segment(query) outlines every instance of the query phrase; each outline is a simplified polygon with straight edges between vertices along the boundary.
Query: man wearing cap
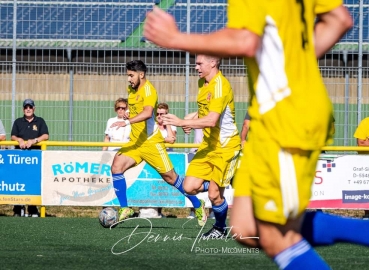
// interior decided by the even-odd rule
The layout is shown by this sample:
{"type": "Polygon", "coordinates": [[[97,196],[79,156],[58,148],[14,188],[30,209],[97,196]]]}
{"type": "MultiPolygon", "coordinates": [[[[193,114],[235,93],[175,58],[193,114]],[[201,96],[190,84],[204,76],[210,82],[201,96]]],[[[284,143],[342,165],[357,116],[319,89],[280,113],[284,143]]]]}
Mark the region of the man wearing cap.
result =
{"type": "Polygon", "coordinates": [[[35,110],[35,105],[33,99],[26,99],[23,103],[23,108],[24,116],[20,118],[16,119],[13,125],[11,133],[11,140],[18,141],[19,145],[14,148],[19,149],[41,149],[41,147],[35,144],[45,140],[48,140],[49,136],[48,128],[43,118],[38,117],[34,114],[35,110]]]}
{"type": "MultiPolygon", "coordinates": [[[[15,146],[16,149],[23,149],[27,150],[32,149],[41,149],[41,147],[36,144],[49,138],[49,132],[46,123],[42,117],[38,117],[34,114],[35,110],[35,105],[33,99],[26,99],[23,103],[23,110],[24,116],[19,118],[14,121],[11,133],[11,140],[18,142],[20,144],[15,146]]],[[[31,216],[39,216],[39,214],[36,206],[30,205],[28,207],[28,214],[31,216]]],[[[19,205],[15,205],[13,209],[14,212],[14,216],[20,216],[23,206],[19,205]]]]}

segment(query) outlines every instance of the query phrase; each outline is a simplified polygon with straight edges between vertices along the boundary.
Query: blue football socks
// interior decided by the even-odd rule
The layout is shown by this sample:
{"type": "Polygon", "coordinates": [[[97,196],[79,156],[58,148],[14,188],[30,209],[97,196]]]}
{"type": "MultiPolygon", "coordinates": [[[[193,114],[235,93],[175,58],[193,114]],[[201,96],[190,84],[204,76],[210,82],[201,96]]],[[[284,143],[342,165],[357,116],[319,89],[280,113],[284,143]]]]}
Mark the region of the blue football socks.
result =
{"type": "Polygon", "coordinates": [[[184,178],[177,175],[176,181],[175,182],[173,186],[177,188],[184,196],[190,200],[193,205],[194,208],[197,208],[201,206],[201,203],[199,199],[194,195],[190,195],[186,194],[183,188],[183,184],[184,178]]]}
{"type": "Polygon", "coordinates": [[[369,221],[343,217],[324,213],[319,211],[317,212],[306,212],[302,226],[301,233],[306,240],[313,246],[327,245],[331,245],[338,242],[347,242],[360,245],[369,246],[369,237],[364,237],[369,231],[369,221]]]}
{"type": "Polygon", "coordinates": [[[317,269],[321,270],[330,269],[328,265],[312,248],[304,239],[284,250],[274,257],[274,261],[280,269],[290,270],[294,269],[305,270],[317,269]]]}
{"type": "Polygon", "coordinates": [[[219,205],[212,205],[213,213],[214,211],[214,216],[216,221],[214,225],[215,226],[221,228],[225,228],[226,226],[226,222],[228,207],[227,201],[224,198],[224,201],[219,205]]]}
{"type": "Polygon", "coordinates": [[[113,184],[116,196],[118,199],[121,207],[127,207],[128,205],[127,200],[126,189],[127,189],[125,177],[124,177],[123,173],[118,173],[120,174],[112,174],[113,182],[113,184]]]}

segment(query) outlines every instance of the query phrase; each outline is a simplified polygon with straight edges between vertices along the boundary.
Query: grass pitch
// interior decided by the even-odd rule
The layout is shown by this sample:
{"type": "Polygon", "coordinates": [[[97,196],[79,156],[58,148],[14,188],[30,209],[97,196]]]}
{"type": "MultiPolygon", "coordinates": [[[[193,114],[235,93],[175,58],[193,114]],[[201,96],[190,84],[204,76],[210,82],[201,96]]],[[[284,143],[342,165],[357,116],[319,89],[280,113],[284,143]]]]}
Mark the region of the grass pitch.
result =
{"type": "MultiPolygon", "coordinates": [[[[151,220],[136,219],[128,220],[111,230],[101,227],[97,218],[24,218],[0,217],[1,228],[0,233],[0,269],[149,269],[202,269],[278,269],[261,251],[244,248],[231,239],[221,240],[199,241],[197,237],[201,230],[196,221],[178,218],[149,219],[151,220]]],[[[345,244],[339,244],[331,247],[325,247],[317,249],[323,258],[335,269],[369,269],[369,248],[345,244]]],[[[212,221],[208,220],[203,232],[211,228],[212,221]]]]}

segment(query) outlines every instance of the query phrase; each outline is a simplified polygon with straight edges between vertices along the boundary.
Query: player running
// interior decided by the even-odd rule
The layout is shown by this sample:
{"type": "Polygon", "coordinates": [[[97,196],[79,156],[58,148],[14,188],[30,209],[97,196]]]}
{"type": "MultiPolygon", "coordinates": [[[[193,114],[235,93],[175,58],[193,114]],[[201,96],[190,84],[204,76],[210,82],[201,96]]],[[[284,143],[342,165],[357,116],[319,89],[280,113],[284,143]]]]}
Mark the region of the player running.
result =
{"type": "Polygon", "coordinates": [[[126,63],[129,86],[128,89],[128,100],[130,112],[130,118],[122,122],[116,122],[110,127],[123,127],[127,125],[131,125],[131,129],[130,142],[126,143],[115,155],[111,168],[115,192],[121,207],[119,211],[119,221],[123,220],[133,215],[134,211],[128,207],[126,192],[127,188],[124,172],[130,168],[136,166],[143,160],[153,167],[167,183],[175,187],[192,202],[199,225],[204,226],[206,222],[207,218],[205,211],[204,201],[199,199],[195,196],[185,194],[182,184],[183,178],[177,175],[167,153],[164,143],[164,139],[158,128],[154,129],[155,121],[155,114],[158,101],[157,91],[146,77],[147,66],[140,60],[137,60],[126,63]]]}
{"type": "Polygon", "coordinates": [[[203,237],[214,238],[220,238],[226,236],[227,232],[226,227],[226,221],[228,208],[228,204],[223,195],[225,187],[229,185],[234,174],[241,146],[239,134],[235,122],[235,114],[234,95],[229,81],[224,77],[219,69],[220,63],[220,58],[211,56],[202,55],[198,55],[196,59],[196,68],[200,78],[198,83],[199,89],[197,101],[198,107],[198,118],[182,120],[174,115],[168,114],[163,116],[164,124],[179,126],[183,127],[184,131],[188,133],[193,129],[203,129],[204,136],[199,148],[189,165],[183,185],[186,192],[193,195],[207,190],[211,203],[216,222],[211,230],[203,235],[203,237]]]}

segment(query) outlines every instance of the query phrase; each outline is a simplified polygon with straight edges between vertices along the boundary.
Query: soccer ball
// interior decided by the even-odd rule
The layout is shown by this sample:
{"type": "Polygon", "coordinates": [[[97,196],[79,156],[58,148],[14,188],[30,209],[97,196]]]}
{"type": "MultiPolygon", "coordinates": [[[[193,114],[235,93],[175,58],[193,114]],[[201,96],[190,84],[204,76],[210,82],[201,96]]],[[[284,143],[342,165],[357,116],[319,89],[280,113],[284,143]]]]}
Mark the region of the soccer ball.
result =
{"type": "Polygon", "coordinates": [[[105,228],[110,228],[111,226],[112,225],[118,221],[118,213],[114,208],[108,207],[103,209],[102,209],[100,213],[99,214],[99,223],[105,228]]]}

